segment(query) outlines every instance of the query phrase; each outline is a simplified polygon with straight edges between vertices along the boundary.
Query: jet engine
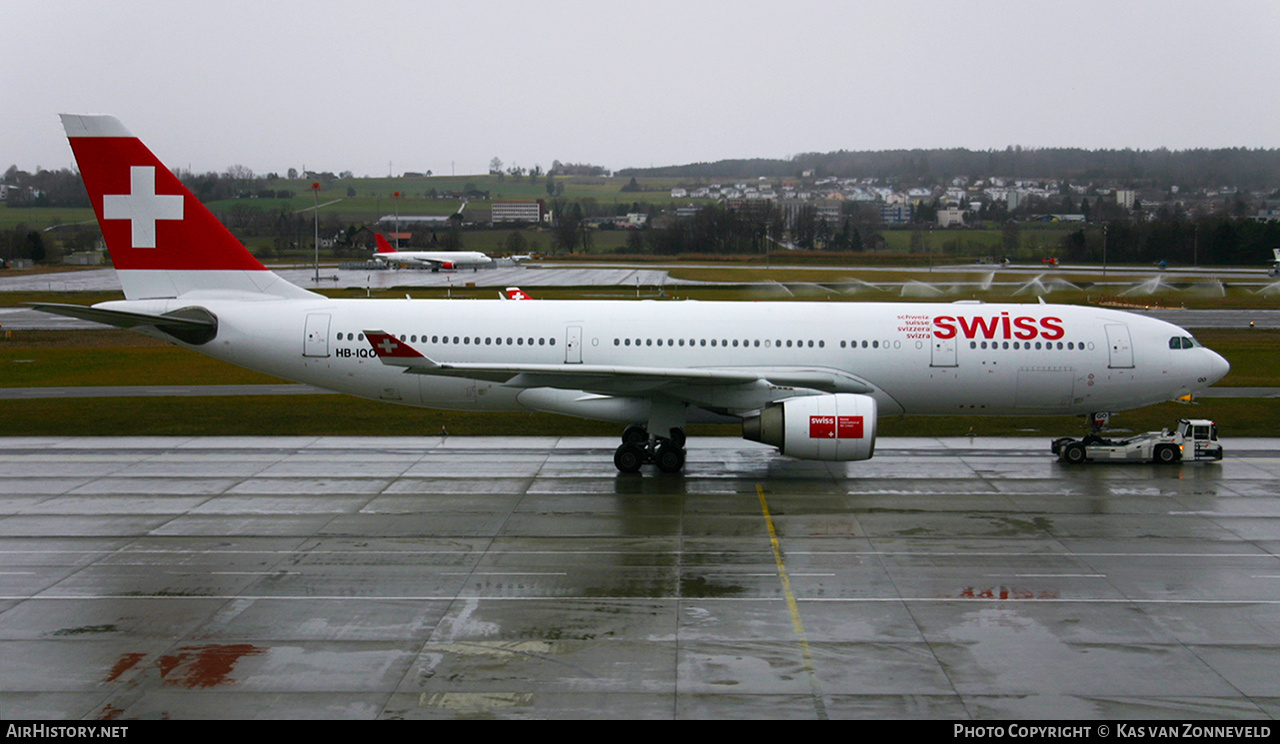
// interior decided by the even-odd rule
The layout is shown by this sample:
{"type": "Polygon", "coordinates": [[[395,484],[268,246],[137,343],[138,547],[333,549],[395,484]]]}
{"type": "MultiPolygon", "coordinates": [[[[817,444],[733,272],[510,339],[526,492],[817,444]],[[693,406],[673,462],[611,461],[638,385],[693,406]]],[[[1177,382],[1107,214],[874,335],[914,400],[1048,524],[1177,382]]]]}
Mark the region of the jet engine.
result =
{"type": "Polygon", "coordinates": [[[745,439],[775,446],[785,455],[802,459],[833,461],[867,460],[873,456],[877,422],[877,405],[872,397],[859,394],[833,394],[791,398],[769,406],[756,415],[743,419],[743,435],[745,439]]]}

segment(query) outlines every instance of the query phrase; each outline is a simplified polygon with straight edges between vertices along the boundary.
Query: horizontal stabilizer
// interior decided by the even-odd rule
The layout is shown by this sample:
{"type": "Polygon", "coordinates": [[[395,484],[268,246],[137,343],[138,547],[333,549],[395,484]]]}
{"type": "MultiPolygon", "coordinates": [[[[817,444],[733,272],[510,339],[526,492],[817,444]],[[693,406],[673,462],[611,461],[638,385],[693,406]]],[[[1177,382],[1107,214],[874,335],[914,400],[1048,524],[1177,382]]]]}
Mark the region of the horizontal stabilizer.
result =
{"type": "Polygon", "coordinates": [[[182,308],[159,316],[148,314],[98,308],[87,306],[57,303],[27,303],[30,307],[43,312],[81,319],[127,329],[142,327],[152,327],[184,342],[197,345],[206,343],[216,336],[218,323],[216,317],[206,309],[196,306],[182,308]]]}

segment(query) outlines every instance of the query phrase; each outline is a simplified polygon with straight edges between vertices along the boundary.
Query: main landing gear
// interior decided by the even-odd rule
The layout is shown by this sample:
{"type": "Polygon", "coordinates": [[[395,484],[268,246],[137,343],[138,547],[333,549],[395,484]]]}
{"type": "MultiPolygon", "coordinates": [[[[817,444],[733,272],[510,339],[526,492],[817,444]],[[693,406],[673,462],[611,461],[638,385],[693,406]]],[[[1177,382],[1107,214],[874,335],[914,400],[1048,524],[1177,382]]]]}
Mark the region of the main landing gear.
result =
{"type": "Polygon", "coordinates": [[[615,451],[614,464],[621,473],[637,473],[643,464],[653,463],[663,473],[680,473],[684,467],[686,456],[684,446],[686,439],[683,429],[678,427],[671,427],[669,437],[652,436],[644,426],[636,424],[627,427],[622,436],[622,443],[615,451]]]}

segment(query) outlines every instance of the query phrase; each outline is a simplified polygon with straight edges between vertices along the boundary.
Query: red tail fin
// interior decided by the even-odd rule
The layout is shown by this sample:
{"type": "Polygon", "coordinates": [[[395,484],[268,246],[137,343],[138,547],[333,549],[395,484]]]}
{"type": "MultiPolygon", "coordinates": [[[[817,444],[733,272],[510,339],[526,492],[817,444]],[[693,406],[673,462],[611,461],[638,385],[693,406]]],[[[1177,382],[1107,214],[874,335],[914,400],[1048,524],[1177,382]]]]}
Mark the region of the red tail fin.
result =
{"type": "Polygon", "coordinates": [[[129,299],[172,297],[199,291],[240,291],[290,296],[310,293],[288,284],[270,272],[202,205],[138,138],[134,137],[116,118],[108,116],[62,115],[63,123],[114,265],[129,299]]]}
{"type": "Polygon", "coordinates": [[[394,249],[386,238],[380,233],[375,233],[375,239],[378,253],[382,254],[395,252],[394,249]]]}

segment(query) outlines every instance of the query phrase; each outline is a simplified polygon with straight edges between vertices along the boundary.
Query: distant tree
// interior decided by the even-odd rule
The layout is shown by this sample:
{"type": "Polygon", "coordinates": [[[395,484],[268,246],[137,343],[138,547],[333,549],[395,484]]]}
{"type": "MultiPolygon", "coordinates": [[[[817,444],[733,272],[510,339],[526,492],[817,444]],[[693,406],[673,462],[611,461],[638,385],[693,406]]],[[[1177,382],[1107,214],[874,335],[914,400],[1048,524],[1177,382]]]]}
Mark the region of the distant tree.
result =
{"type": "Polygon", "coordinates": [[[553,210],[556,216],[552,230],[553,250],[558,249],[571,254],[578,248],[583,228],[583,212],[580,204],[576,202],[568,205],[567,200],[557,199],[553,210]]]}
{"type": "Polygon", "coordinates": [[[645,252],[645,241],[641,230],[632,229],[628,231],[626,245],[626,252],[632,254],[639,254],[645,252]]]}
{"type": "Polygon", "coordinates": [[[46,249],[42,238],[39,232],[33,230],[28,232],[25,238],[25,248],[24,253],[36,263],[43,262],[46,258],[46,249]]]}
{"type": "Polygon", "coordinates": [[[1015,220],[1006,221],[1002,230],[1002,248],[1006,255],[1012,255],[1016,253],[1020,245],[1020,226],[1015,220]]]}
{"type": "Polygon", "coordinates": [[[513,230],[508,235],[504,243],[504,249],[508,252],[514,254],[521,254],[527,252],[527,241],[523,233],[519,230],[513,230]]]}

